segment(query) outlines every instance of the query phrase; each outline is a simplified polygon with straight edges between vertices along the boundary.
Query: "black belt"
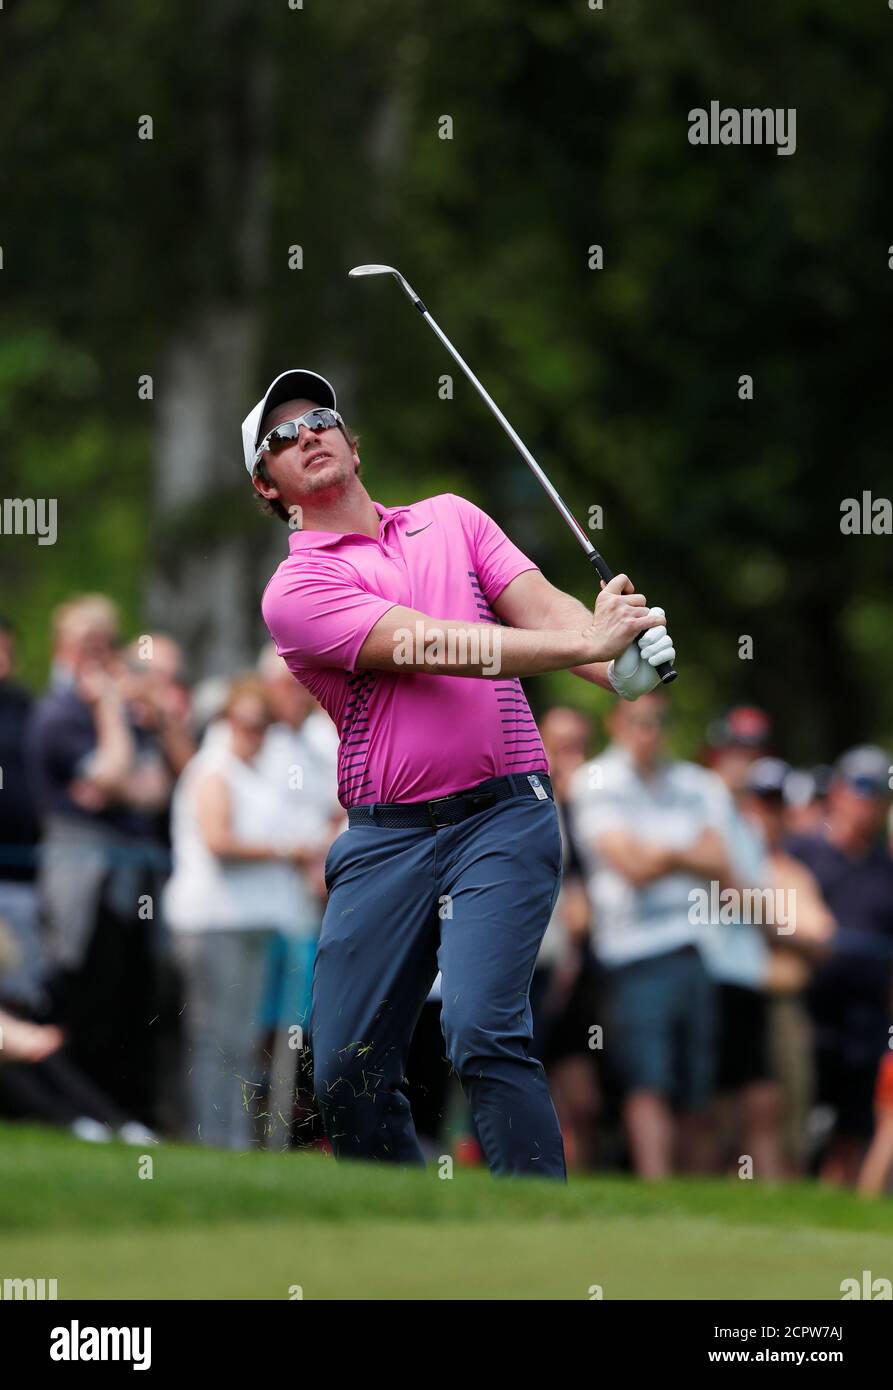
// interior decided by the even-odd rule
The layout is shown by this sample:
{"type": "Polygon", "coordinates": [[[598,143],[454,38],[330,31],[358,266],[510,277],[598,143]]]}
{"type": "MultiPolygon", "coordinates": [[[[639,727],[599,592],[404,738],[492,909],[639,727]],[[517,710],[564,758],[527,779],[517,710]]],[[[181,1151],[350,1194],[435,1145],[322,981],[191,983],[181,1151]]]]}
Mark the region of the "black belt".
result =
{"type": "Polygon", "coordinates": [[[379,803],[348,808],[349,826],[374,825],[386,828],[410,828],[415,827],[444,828],[458,823],[493,806],[499,802],[518,796],[537,797],[537,787],[549,799],[554,799],[550,777],[544,773],[526,774],[522,773],[490,779],[471,789],[425,802],[411,803],[379,803]]]}

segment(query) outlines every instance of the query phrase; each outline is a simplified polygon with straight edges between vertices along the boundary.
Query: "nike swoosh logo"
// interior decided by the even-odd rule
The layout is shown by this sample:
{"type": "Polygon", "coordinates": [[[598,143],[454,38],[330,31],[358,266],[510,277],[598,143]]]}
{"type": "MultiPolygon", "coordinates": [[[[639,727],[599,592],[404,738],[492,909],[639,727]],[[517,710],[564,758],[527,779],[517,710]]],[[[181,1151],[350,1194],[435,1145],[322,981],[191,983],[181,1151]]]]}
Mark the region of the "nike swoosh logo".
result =
{"type": "Polygon", "coordinates": [[[433,523],[429,523],[423,527],[416,530],[410,531],[406,531],[405,534],[408,537],[414,536],[420,533],[429,527],[433,523]]]}

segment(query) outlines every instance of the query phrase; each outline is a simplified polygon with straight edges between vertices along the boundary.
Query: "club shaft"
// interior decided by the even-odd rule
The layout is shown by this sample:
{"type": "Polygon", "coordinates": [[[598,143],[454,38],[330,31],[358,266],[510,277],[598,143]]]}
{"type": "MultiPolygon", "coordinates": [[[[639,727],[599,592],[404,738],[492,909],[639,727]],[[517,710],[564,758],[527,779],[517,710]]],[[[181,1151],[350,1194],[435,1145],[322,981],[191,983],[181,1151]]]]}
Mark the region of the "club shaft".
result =
{"type": "MultiPolygon", "coordinates": [[[[508,420],[450,340],[434,319],[421,299],[403,277],[398,275],[401,286],[498,421],[577,539],[601,579],[607,583],[614,577],[612,571],[538,463],[508,420]]],[[[670,663],[666,662],[656,668],[663,684],[668,684],[675,680],[677,673],[670,663]]]]}
{"type": "Polygon", "coordinates": [[[596,549],[556,489],[513,427],[474,373],[422,303],[417,301],[424,318],[462,370],[515,446],[518,451],[574,534],[587,555],[591,556],[596,549]]]}

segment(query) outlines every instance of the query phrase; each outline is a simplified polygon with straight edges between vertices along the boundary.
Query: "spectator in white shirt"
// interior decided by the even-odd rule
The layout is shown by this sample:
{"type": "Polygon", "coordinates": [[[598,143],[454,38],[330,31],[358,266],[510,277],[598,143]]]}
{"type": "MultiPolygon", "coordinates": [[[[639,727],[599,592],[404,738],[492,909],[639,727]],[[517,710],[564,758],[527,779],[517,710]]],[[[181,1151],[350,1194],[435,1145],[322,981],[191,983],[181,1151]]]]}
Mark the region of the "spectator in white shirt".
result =
{"type": "Polygon", "coordinates": [[[696,765],[670,759],[663,748],[669,707],[659,689],[631,704],[620,700],[609,717],[610,747],[575,775],[572,794],[573,821],[580,852],[586,866],[595,926],[595,949],[605,969],[604,1058],[618,1079],[623,1096],[623,1114],[634,1168],[642,1176],[659,1179],[671,1172],[677,1138],[685,1168],[696,1168],[704,1164],[705,1112],[712,1096],[715,1041],[715,991],[696,944],[701,927],[692,911],[692,892],[713,880],[729,885],[731,872],[722,838],[713,827],[716,802],[725,792],[715,775],[696,765]]]}
{"type": "Polygon", "coordinates": [[[186,1005],[184,1016],[191,1134],[201,1142],[231,1149],[249,1147],[253,1136],[252,1102],[264,1077],[257,1051],[262,1029],[262,997],[271,935],[296,929],[302,918],[306,894],[299,872],[314,862],[318,852],[300,843],[283,815],[283,802],[258,764],[273,713],[262,684],[254,678],[234,681],[224,708],[225,734],[209,740],[185,768],[174,794],[172,825],[174,868],[165,893],[165,911],[184,978],[186,1005]]]}

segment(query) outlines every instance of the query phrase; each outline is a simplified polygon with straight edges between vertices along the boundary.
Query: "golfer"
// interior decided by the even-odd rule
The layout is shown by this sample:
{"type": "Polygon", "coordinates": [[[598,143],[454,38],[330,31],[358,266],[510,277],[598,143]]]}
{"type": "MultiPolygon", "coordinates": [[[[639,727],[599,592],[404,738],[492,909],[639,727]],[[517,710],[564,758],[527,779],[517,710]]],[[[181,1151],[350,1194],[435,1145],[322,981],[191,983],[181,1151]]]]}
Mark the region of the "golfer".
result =
{"type": "Polygon", "coordinates": [[[290,523],[289,551],[263,593],[263,615],[282,658],[328,712],[340,733],[339,792],[350,826],[333,844],[326,863],[328,899],[315,970],[310,1028],[317,1099],[336,1156],[423,1163],[407,1100],[400,1089],[412,1032],[438,968],[442,973],[442,1024],[447,1054],[463,1085],[483,1151],[493,1174],[566,1175],[561,1135],[541,1064],[529,1055],[531,1016],[528,993],[537,953],[557,895],[562,862],[559,831],[545,753],[519,678],[563,669],[633,700],[658,684],[655,667],[676,657],[663,617],[621,574],[603,588],[592,611],[554,587],[485,513],[461,497],[447,494],[390,509],[372,501],[362,481],[356,440],[339,413],[333,386],[313,371],[293,370],[279,375],[242,424],[245,464],[266,507],[290,523]]]}

